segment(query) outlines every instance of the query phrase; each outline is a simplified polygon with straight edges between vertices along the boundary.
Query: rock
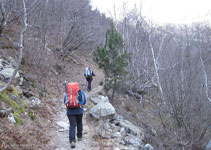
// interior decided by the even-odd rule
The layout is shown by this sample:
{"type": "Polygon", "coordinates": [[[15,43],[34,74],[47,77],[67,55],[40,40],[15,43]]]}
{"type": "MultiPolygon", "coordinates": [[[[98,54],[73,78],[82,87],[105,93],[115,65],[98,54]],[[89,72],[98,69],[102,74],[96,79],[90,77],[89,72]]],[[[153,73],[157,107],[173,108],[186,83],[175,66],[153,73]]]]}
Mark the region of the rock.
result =
{"type": "Polygon", "coordinates": [[[141,129],[134,125],[130,122],[126,120],[120,120],[119,125],[120,123],[120,127],[124,127],[127,133],[129,133],[141,138],[143,141],[144,137],[144,133],[141,129]]]}
{"type": "Polygon", "coordinates": [[[116,126],[120,126],[119,125],[120,120],[123,120],[123,116],[116,114],[115,114],[113,118],[110,122],[116,125],[116,126]]]}
{"type": "MultiPolygon", "coordinates": [[[[68,129],[69,131],[69,124],[68,123],[63,121],[58,121],[60,122],[56,122],[58,126],[60,126],[62,129],[67,131],[68,129]]],[[[58,131],[61,132],[63,131],[58,131]]],[[[60,130],[60,129],[59,128],[59,130],[60,130]]]]}
{"type": "Polygon", "coordinates": [[[23,79],[24,81],[23,77],[21,77],[19,82],[19,86],[22,86],[23,84],[23,79]]]}
{"type": "Polygon", "coordinates": [[[105,139],[111,139],[113,135],[112,134],[111,130],[107,131],[103,131],[105,130],[102,131],[98,133],[100,137],[104,138],[105,139]]]}
{"type": "Polygon", "coordinates": [[[150,144],[146,144],[141,150],[154,150],[154,149],[150,144]]]}
{"type": "Polygon", "coordinates": [[[142,140],[139,138],[131,134],[130,134],[124,138],[124,140],[127,146],[128,145],[132,145],[134,147],[138,148],[138,150],[142,143],[142,140]]]}
{"type": "Polygon", "coordinates": [[[62,129],[59,129],[59,132],[64,132],[64,128],[60,128],[62,129]]]}
{"type": "Polygon", "coordinates": [[[15,60],[11,57],[9,57],[7,58],[14,68],[15,68],[17,64],[15,60]]]}
{"type": "Polygon", "coordinates": [[[138,150],[140,149],[131,145],[129,147],[128,145],[128,150],[138,150]]]}
{"type": "Polygon", "coordinates": [[[30,108],[34,109],[39,108],[41,103],[40,99],[34,96],[33,96],[29,98],[30,102],[30,108]]]}
{"type": "Polygon", "coordinates": [[[56,70],[57,69],[52,68],[51,71],[53,73],[56,75],[60,75],[59,74],[56,70]]]}
{"type": "Polygon", "coordinates": [[[104,118],[113,118],[113,117],[115,113],[115,109],[110,103],[106,102],[99,102],[97,105],[92,108],[89,112],[91,115],[97,119],[99,119],[103,117],[104,118]]]}
{"type": "MultiPolygon", "coordinates": [[[[15,69],[11,68],[6,68],[2,70],[0,74],[6,79],[7,79],[11,77],[15,69]]],[[[20,77],[18,70],[15,77],[16,78],[20,77]]]]}
{"type": "Polygon", "coordinates": [[[0,71],[3,70],[4,66],[3,68],[3,59],[0,58],[0,71]]]}
{"type": "Polygon", "coordinates": [[[18,90],[19,95],[22,95],[23,94],[23,90],[18,86],[16,86],[17,92],[18,90]]]}
{"type": "Polygon", "coordinates": [[[108,118],[107,120],[100,120],[100,124],[101,126],[104,130],[108,130],[112,128],[111,127],[109,123],[109,122],[108,118]]]}
{"type": "Polygon", "coordinates": [[[8,118],[11,122],[11,123],[15,124],[16,122],[16,121],[12,113],[11,112],[8,116],[8,118]]]}
{"type": "Polygon", "coordinates": [[[120,130],[121,135],[124,136],[126,135],[126,131],[125,128],[122,127],[120,130]]]}
{"type": "Polygon", "coordinates": [[[26,90],[24,88],[23,92],[24,96],[28,98],[29,98],[35,95],[32,91],[26,90]]]}
{"type": "Polygon", "coordinates": [[[1,107],[2,109],[6,109],[6,105],[2,100],[1,102],[1,107]]]}
{"type": "Polygon", "coordinates": [[[39,92],[39,96],[43,97],[47,97],[48,93],[46,92],[39,92]]]}
{"type": "Polygon", "coordinates": [[[115,132],[112,137],[113,138],[119,138],[117,139],[121,140],[121,133],[119,132],[115,132]]]}
{"type": "Polygon", "coordinates": [[[14,95],[10,95],[10,99],[11,99],[20,105],[21,104],[19,98],[14,95]]]}
{"type": "Polygon", "coordinates": [[[2,118],[7,116],[12,112],[12,108],[11,107],[7,109],[6,108],[2,109],[0,109],[0,117],[2,118]]]}
{"type": "Polygon", "coordinates": [[[109,102],[107,95],[106,97],[101,95],[95,95],[91,97],[91,100],[96,104],[98,104],[100,102],[109,102]]]}
{"type": "Polygon", "coordinates": [[[2,66],[3,64],[4,68],[13,68],[11,63],[9,62],[8,61],[8,60],[3,59],[2,62],[2,66]]]}
{"type": "Polygon", "coordinates": [[[211,139],[206,146],[206,150],[211,150],[211,139]]]}

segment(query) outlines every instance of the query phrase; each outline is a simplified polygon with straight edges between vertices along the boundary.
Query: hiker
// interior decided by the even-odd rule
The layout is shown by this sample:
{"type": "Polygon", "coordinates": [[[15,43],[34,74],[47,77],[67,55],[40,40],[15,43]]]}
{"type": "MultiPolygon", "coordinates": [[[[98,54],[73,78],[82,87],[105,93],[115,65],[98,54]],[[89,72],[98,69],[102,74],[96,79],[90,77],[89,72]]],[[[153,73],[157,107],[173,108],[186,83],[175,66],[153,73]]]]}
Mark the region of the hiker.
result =
{"type": "Polygon", "coordinates": [[[93,75],[94,77],[95,75],[91,69],[90,67],[86,67],[85,70],[85,71],[84,75],[88,83],[88,84],[87,88],[88,92],[91,91],[91,83],[93,79],[93,75]]]}
{"type": "Polygon", "coordinates": [[[82,120],[84,111],[83,106],[84,105],[86,104],[86,97],[83,91],[81,90],[79,90],[79,84],[77,83],[69,83],[65,82],[65,91],[64,104],[66,105],[67,109],[67,114],[69,121],[70,125],[69,130],[69,141],[71,145],[71,148],[75,148],[76,138],[76,126],[77,128],[77,141],[81,141],[82,139],[83,125],[82,120]]]}

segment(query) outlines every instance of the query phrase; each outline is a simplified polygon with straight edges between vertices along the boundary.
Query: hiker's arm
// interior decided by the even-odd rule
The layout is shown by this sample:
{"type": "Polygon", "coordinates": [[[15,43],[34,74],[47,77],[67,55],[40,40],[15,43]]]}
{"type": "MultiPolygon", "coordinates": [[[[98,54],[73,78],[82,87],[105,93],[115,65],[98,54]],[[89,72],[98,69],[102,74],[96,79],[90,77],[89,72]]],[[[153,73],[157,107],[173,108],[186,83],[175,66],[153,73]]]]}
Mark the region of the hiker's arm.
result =
{"type": "Polygon", "coordinates": [[[92,72],[92,76],[96,76],[93,71],[92,72]]]}

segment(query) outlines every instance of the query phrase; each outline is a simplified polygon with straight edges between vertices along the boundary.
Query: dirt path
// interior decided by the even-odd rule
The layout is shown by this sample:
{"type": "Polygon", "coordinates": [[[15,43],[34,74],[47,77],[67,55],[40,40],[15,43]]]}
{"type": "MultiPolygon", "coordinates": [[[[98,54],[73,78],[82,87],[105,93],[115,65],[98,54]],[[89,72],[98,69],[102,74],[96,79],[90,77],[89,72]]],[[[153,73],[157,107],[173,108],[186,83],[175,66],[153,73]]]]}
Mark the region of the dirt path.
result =
{"type": "MultiPolygon", "coordinates": [[[[63,150],[67,150],[71,149],[69,142],[69,123],[68,119],[66,115],[66,108],[64,104],[63,105],[63,100],[59,100],[58,103],[59,103],[58,107],[57,111],[58,110],[54,120],[49,128],[49,132],[48,130],[49,135],[51,138],[48,145],[45,146],[46,149],[63,150]]],[[[93,145],[95,141],[93,141],[93,136],[95,133],[93,126],[89,120],[88,122],[88,114],[89,116],[87,109],[91,102],[90,101],[91,96],[98,93],[104,87],[100,86],[96,88],[95,88],[90,92],[85,92],[86,94],[87,99],[87,103],[84,108],[85,110],[85,112],[83,118],[83,137],[82,141],[80,141],[76,142],[76,146],[75,150],[95,150],[99,149],[97,147],[93,147],[93,145]]]]}

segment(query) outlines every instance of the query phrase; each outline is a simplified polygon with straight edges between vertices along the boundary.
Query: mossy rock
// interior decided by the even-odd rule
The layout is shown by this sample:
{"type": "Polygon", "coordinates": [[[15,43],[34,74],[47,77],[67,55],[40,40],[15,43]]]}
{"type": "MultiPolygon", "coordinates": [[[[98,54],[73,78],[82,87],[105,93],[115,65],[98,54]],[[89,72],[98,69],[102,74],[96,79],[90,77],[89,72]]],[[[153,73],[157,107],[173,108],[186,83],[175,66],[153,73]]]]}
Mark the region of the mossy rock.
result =
{"type": "MultiPolygon", "coordinates": [[[[26,112],[30,112],[30,106],[28,101],[21,99],[20,100],[20,104],[19,104],[15,101],[14,101],[8,96],[10,95],[14,95],[18,97],[19,97],[18,91],[14,86],[10,86],[8,89],[0,93],[0,101],[3,101],[6,105],[7,107],[11,107],[12,109],[12,111],[14,115],[15,121],[16,119],[16,124],[22,124],[22,117],[21,119],[22,114],[26,112]]],[[[33,116],[29,116],[30,118],[33,116]]]]}

